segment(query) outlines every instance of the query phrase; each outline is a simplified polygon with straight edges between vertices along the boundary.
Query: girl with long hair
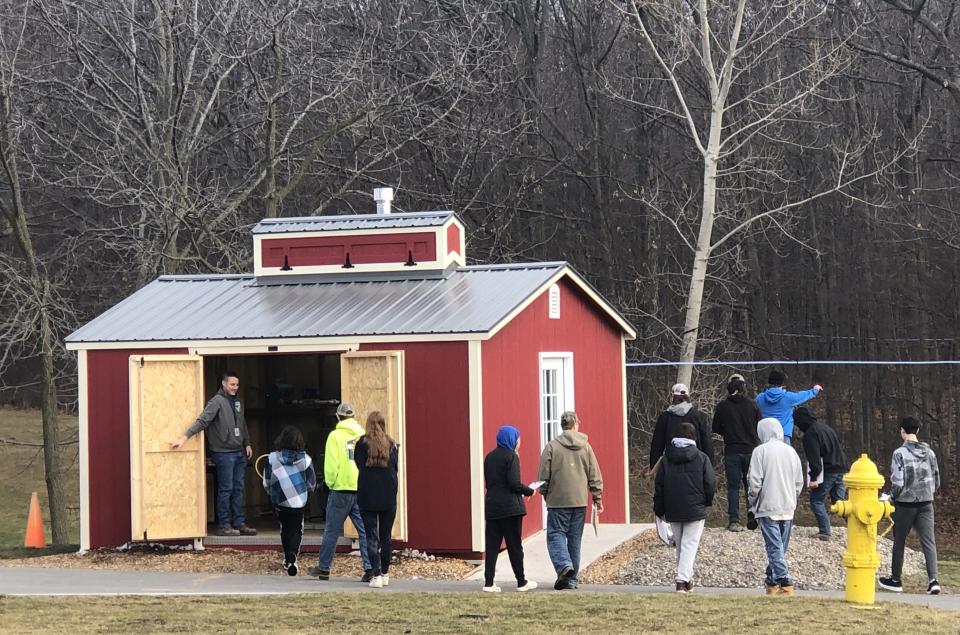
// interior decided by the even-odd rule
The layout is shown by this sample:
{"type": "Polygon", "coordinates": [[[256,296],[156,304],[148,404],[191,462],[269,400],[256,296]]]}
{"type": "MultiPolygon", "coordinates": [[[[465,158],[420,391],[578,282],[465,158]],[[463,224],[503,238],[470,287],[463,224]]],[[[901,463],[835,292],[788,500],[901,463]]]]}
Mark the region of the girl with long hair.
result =
{"type": "Polygon", "coordinates": [[[373,411],[367,417],[364,435],[357,442],[354,452],[354,459],[359,470],[357,500],[367,536],[367,550],[374,576],[369,587],[378,588],[389,585],[389,567],[392,554],[392,529],[396,515],[398,484],[398,446],[387,434],[384,416],[378,411],[373,411]]]}

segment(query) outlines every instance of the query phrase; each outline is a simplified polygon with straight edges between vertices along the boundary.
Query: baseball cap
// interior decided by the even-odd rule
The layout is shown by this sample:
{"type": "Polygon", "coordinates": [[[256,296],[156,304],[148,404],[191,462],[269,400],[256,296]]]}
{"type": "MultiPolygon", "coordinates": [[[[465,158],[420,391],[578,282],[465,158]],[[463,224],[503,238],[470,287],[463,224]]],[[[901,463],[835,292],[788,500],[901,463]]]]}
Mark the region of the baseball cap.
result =
{"type": "Polygon", "coordinates": [[[734,373],[736,374],[732,374],[729,378],[728,381],[738,380],[746,382],[744,376],[738,373],[734,373]]]}
{"type": "Polygon", "coordinates": [[[682,383],[678,383],[672,386],[671,391],[673,395],[687,395],[689,391],[686,385],[682,383]]]}
{"type": "Polygon", "coordinates": [[[352,405],[346,402],[343,402],[338,405],[336,412],[337,415],[343,417],[350,417],[354,415],[354,410],[352,405]]]}

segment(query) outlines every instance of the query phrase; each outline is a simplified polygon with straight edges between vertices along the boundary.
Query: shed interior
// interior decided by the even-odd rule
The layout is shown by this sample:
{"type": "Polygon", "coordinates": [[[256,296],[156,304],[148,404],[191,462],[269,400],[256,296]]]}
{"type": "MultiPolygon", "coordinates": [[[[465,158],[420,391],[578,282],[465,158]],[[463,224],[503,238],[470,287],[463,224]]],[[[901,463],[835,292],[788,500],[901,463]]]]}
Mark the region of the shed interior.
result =
{"type": "MultiPolygon", "coordinates": [[[[336,426],[336,409],[341,400],[340,353],[305,353],[301,354],[277,354],[204,356],[204,394],[207,399],[218,390],[223,373],[228,370],[235,372],[240,380],[239,396],[244,407],[253,450],[253,460],[249,461],[245,482],[245,509],[248,524],[262,532],[273,533],[278,531],[269,500],[255,466],[257,459],[275,449],[274,441],[285,425],[297,426],[305,437],[307,452],[313,459],[320,485],[316,494],[310,496],[305,516],[305,530],[322,528],[327,493],[323,481],[324,448],[327,436],[336,426]]],[[[206,476],[208,530],[211,534],[215,527],[215,473],[212,462],[208,458],[206,476]]],[[[260,461],[261,472],[266,458],[260,461]]]]}

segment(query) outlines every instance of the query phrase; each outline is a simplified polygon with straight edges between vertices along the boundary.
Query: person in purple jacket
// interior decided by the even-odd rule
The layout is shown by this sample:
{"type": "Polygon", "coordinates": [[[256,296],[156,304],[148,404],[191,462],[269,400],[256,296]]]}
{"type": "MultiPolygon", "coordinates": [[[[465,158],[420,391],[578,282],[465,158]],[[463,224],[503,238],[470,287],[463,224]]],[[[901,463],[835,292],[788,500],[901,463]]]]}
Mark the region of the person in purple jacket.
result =
{"type": "Polygon", "coordinates": [[[815,397],[822,391],[822,387],[818,384],[807,390],[796,392],[785,391],[784,385],[786,377],[783,372],[775,369],[770,372],[768,379],[769,387],[755,398],[763,418],[775,418],[781,423],[783,430],[784,442],[792,446],[792,436],[794,424],[793,415],[793,408],[815,397]]]}

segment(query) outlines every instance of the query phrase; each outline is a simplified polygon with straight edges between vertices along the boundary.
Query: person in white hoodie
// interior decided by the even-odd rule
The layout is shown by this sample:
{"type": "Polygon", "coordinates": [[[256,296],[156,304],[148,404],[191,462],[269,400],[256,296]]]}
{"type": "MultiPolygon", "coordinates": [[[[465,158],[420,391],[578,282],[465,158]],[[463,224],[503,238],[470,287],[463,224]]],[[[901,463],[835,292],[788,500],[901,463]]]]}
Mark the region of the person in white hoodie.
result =
{"type": "Polygon", "coordinates": [[[800,459],[795,450],[783,441],[783,427],[776,418],[766,418],[759,421],[757,428],[760,445],[753,450],[748,475],[748,506],[761,530],[765,545],[768,562],[765,583],[767,595],[793,595],[793,582],[790,576],[786,557],[798,496],[803,486],[804,478],[800,459]]]}

